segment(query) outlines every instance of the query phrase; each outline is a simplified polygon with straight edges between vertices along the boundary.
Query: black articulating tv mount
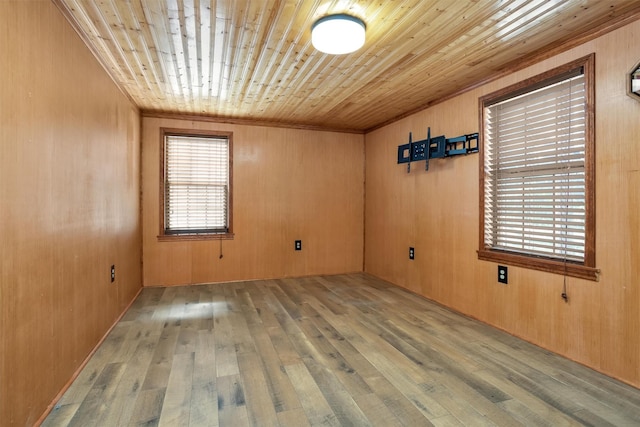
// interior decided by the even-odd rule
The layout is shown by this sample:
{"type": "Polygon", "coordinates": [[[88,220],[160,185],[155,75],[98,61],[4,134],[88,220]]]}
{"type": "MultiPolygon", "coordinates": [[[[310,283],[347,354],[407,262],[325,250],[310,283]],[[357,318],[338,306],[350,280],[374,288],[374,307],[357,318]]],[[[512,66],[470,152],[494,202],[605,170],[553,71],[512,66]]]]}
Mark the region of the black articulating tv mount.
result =
{"type": "Polygon", "coordinates": [[[427,139],[413,142],[411,132],[409,135],[409,143],[398,146],[398,158],[397,163],[407,163],[407,172],[410,172],[412,162],[426,160],[425,170],[429,170],[429,160],[436,158],[444,158],[473,153],[478,151],[478,133],[468,134],[452,138],[447,138],[443,135],[432,138],[429,126],[427,139]]]}

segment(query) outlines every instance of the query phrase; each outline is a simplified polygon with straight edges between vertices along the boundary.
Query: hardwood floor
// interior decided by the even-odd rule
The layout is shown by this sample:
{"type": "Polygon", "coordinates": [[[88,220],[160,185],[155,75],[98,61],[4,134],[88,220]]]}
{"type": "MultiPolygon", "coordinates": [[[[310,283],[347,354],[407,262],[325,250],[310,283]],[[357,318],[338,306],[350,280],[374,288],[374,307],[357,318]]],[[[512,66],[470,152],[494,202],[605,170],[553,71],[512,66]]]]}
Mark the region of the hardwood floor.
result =
{"type": "Polygon", "coordinates": [[[483,324],[467,318],[366,274],[344,275],[166,288],[145,288],[46,419],[44,426],[310,426],[455,426],[578,425],[617,426],[640,425],[640,391],[483,324]]]}

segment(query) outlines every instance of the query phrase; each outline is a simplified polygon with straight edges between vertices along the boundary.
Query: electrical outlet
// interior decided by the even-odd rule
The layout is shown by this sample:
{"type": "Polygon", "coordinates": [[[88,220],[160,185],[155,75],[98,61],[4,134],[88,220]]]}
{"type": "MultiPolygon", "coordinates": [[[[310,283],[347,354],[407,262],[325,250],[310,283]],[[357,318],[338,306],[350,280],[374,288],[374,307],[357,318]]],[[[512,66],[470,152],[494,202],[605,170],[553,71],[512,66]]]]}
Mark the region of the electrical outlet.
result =
{"type": "Polygon", "coordinates": [[[110,273],[110,277],[112,284],[115,280],[115,265],[111,265],[110,273]]]}
{"type": "Polygon", "coordinates": [[[498,281],[499,283],[508,284],[508,268],[505,266],[500,266],[499,264],[498,269],[498,281]]]}
{"type": "Polygon", "coordinates": [[[295,249],[296,251],[300,251],[302,249],[302,245],[301,240],[295,240],[295,249]]]}
{"type": "Polygon", "coordinates": [[[409,247],[409,258],[410,260],[414,260],[415,256],[415,249],[413,247],[409,247]]]}

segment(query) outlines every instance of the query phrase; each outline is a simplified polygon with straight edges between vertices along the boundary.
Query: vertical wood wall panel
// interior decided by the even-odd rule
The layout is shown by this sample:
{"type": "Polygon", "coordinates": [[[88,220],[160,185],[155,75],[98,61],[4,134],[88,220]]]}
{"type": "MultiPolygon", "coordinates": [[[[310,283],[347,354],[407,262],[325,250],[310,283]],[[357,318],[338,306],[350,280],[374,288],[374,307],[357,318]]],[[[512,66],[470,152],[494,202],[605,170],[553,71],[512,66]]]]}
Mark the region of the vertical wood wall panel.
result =
{"type": "Polygon", "coordinates": [[[167,118],[143,117],[142,131],[143,145],[143,268],[144,286],[170,285],[341,273],[362,271],[363,261],[364,171],[364,136],[359,134],[228,124],[167,118]],[[220,240],[168,242],[158,241],[159,223],[159,155],[161,127],[188,129],[206,129],[233,132],[233,218],[234,240],[222,240],[223,259],[219,258],[220,240]],[[302,251],[294,251],[295,239],[302,239],[302,251]]]}
{"type": "Polygon", "coordinates": [[[35,422],[104,334],[136,294],[141,284],[141,231],[139,213],[140,126],[139,112],[117,88],[55,6],[50,1],[2,1],[0,5],[0,77],[0,300],[0,425],[30,425],[35,422]],[[110,283],[110,264],[116,264],[116,282],[110,283]]]}
{"type": "Polygon", "coordinates": [[[640,104],[625,94],[625,75],[640,58],[640,22],[636,21],[607,35],[380,129],[366,135],[366,218],[365,271],[385,279],[636,386],[640,386],[640,198],[640,104]],[[602,272],[599,283],[567,277],[568,305],[561,298],[563,276],[513,267],[509,268],[509,286],[497,284],[497,264],[477,260],[478,222],[478,155],[432,161],[428,172],[424,172],[424,162],[415,163],[410,174],[406,174],[406,165],[396,165],[396,146],[406,142],[411,130],[415,140],[426,138],[426,128],[431,125],[432,135],[454,136],[478,131],[478,97],[591,53],[596,52],[596,250],[597,266],[602,272]],[[408,246],[416,247],[416,261],[409,261],[408,246]]]}

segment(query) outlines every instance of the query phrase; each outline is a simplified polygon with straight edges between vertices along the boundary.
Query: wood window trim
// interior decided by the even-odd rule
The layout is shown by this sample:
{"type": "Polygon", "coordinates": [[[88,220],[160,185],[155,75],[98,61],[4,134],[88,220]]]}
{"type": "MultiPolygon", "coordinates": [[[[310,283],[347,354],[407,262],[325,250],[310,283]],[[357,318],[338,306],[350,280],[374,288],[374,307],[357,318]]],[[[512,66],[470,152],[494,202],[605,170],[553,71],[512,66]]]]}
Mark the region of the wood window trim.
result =
{"type": "Polygon", "coordinates": [[[223,131],[190,129],[168,128],[161,127],[159,131],[160,135],[159,176],[159,233],[157,237],[158,241],[185,241],[208,240],[231,240],[234,238],[233,225],[233,132],[223,131]],[[166,136],[201,137],[224,137],[228,138],[229,148],[229,189],[228,204],[229,208],[228,221],[228,231],[225,233],[194,233],[166,234],[166,229],[165,218],[165,141],[166,136]]]}
{"type": "Polygon", "coordinates": [[[595,213],[595,53],[589,55],[479,98],[479,145],[480,149],[479,170],[479,242],[478,259],[488,261],[500,263],[595,281],[599,279],[599,270],[595,266],[595,236],[596,232],[595,213]],[[485,195],[484,167],[485,161],[484,138],[485,129],[484,116],[484,107],[511,94],[523,93],[527,88],[534,88],[544,82],[550,81],[581,67],[583,68],[586,90],[585,160],[585,215],[585,254],[583,263],[571,262],[565,262],[561,260],[526,255],[493,249],[485,246],[485,229],[484,225],[485,195]]]}

